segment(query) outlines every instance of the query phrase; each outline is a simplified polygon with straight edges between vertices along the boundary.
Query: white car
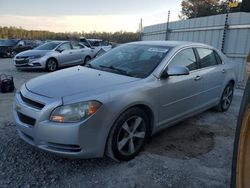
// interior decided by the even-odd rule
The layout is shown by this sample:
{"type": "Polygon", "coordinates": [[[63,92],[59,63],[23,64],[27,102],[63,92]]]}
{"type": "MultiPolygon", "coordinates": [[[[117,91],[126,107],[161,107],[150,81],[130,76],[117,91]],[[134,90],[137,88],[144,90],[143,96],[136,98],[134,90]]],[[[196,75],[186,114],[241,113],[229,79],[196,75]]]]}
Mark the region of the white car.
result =
{"type": "Polygon", "coordinates": [[[102,51],[106,52],[110,50],[111,48],[112,50],[112,44],[110,42],[100,39],[87,39],[83,37],[81,37],[80,40],[81,43],[90,48],[94,50],[95,55],[96,55],[100,52],[98,51],[102,51]]]}
{"type": "Polygon", "coordinates": [[[66,41],[51,41],[53,42],[48,42],[32,50],[25,51],[18,54],[14,57],[15,65],[17,69],[45,69],[51,72],[57,70],[57,68],[62,67],[77,65],[84,65],[93,58],[94,58],[95,54],[93,50],[83,45],[83,44],[66,41]]]}

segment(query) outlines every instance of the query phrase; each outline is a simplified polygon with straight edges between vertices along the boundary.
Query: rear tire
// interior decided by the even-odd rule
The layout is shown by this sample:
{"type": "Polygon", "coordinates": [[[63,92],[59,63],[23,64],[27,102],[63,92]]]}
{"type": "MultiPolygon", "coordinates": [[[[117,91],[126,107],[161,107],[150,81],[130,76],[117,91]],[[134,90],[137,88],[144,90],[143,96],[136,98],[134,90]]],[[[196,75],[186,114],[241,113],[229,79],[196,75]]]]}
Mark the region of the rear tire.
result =
{"type": "Polygon", "coordinates": [[[86,56],[84,60],[83,66],[84,65],[85,65],[92,59],[88,56],[86,56]]]}
{"type": "Polygon", "coordinates": [[[145,112],[139,108],[131,108],[123,113],[115,122],[111,129],[108,139],[106,150],[106,155],[115,160],[116,161],[127,161],[132,159],[140,152],[149,136],[149,120],[145,112]]]}
{"type": "Polygon", "coordinates": [[[229,108],[231,104],[233,98],[234,90],[234,84],[230,82],[231,83],[228,83],[224,90],[219,103],[215,108],[216,111],[222,112],[226,112],[229,108]]]}
{"type": "Polygon", "coordinates": [[[58,64],[56,60],[52,58],[51,58],[47,60],[46,65],[46,69],[47,71],[52,72],[56,71],[58,67],[58,64]]]}

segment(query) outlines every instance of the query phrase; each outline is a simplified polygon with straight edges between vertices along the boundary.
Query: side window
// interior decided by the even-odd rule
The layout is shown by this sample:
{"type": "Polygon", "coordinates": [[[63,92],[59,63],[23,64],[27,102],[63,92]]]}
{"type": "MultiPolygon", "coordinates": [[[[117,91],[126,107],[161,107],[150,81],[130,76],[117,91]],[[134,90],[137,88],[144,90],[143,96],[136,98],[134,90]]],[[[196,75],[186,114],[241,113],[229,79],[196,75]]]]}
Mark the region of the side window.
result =
{"type": "Polygon", "coordinates": [[[170,66],[176,65],[179,66],[186,66],[190,71],[198,69],[197,68],[196,58],[194,52],[192,48],[190,48],[188,49],[182,50],[182,51],[175,55],[175,56],[171,61],[169,65],[170,66]]]}
{"type": "Polygon", "coordinates": [[[214,51],[215,56],[217,61],[217,64],[222,64],[222,62],[221,58],[218,54],[218,53],[214,51]]]}
{"type": "Polygon", "coordinates": [[[211,66],[217,65],[217,61],[214,51],[210,49],[201,48],[197,48],[197,51],[200,58],[200,62],[201,68],[203,68],[211,66]]]}
{"type": "Polygon", "coordinates": [[[71,50],[72,49],[70,43],[65,43],[61,45],[58,49],[58,50],[62,51],[67,50],[71,50]]]}
{"type": "Polygon", "coordinates": [[[25,42],[22,40],[20,41],[19,41],[17,45],[20,46],[25,46],[25,42]]]}
{"type": "Polygon", "coordinates": [[[72,43],[73,50],[74,49],[80,49],[84,48],[84,46],[80,44],[76,43],[72,43]]]}

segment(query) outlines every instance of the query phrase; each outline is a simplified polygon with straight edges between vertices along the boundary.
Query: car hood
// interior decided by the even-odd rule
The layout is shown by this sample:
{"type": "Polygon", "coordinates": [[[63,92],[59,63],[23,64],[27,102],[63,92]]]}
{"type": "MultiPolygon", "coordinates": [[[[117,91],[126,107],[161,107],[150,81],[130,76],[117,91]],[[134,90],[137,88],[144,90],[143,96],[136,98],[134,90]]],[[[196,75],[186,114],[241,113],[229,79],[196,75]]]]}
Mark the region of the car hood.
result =
{"type": "Polygon", "coordinates": [[[100,89],[106,89],[109,87],[139,80],[139,78],[135,78],[117,74],[102,71],[80,66],[77,66],[70,68],[59,71],[38,77],[31,80],[26,83],[26,88],[30,91],[39,95],[40,95],[52,98],[59,98],[73,95],[81,93],[86,93],[90,94],[92,91],[96,90],[100,91],[100,89]]]}
{"type": "Polygon", "coordinates": [[[17,55],[22,57],[26,56],[25,57],[29,56],[40,55],[44,55],[52,51],[50,50],[29,50],[22,52],[17,55]]]}

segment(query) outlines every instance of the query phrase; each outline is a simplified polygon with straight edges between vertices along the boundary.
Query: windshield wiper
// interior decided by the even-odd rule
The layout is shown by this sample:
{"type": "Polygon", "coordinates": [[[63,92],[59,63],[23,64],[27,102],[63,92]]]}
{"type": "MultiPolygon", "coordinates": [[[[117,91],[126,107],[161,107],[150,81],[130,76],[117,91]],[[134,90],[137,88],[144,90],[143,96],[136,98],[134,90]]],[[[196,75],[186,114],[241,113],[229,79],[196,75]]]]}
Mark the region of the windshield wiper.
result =
{"type": "Polygon", "coordinates": [[[83,66],[94,69],[98,69],[91,64],[89,63],[84,65],[83,66]]]}
{"type": "Polygon", "coordinates": [[[129,76],[133,76],[130,74],[125,70],[115,67],[111,65],[110,66],[100,65],[100,67],[109,69],[117,72],[123,75],[129,76]]]}

